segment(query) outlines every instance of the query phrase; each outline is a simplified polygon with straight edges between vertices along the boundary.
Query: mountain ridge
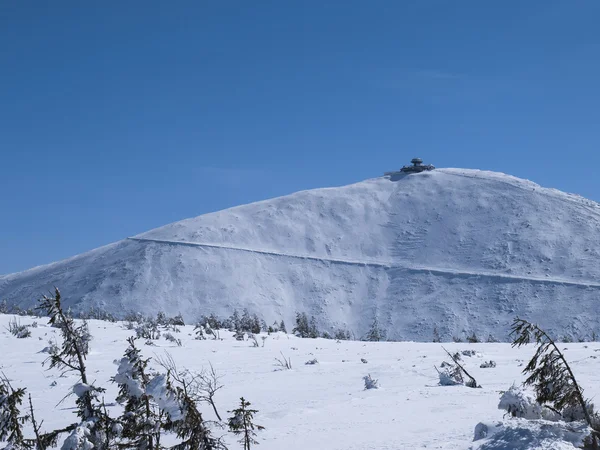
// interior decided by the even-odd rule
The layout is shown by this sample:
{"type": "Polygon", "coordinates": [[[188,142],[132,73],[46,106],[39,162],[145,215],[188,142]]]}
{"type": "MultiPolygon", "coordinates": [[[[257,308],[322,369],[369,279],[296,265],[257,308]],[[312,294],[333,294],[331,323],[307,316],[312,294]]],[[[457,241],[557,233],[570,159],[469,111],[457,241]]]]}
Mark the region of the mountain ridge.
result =
{"type": "Polygon", "coordinates": [[[440,169],[394,178],[379,177],[346,186],[309,190],[211,213],[169,224],[59,262],[0,277],[0,298],[27,308],[54,284],[60,287],[68,305],[78,311],[96,307],[118,313],[136,309],[152,315],[160,310],[181,312],[189,321],[209,312],[228,316],[235,308],[259,313],[267,319],[292,321],[297,310],[316,316],[321,329],[348,328],[362,336],[375,316],[393,339],[430,340],[433,325],[445,336],[457,336],[472,332],[502,336],[515,313],[576,334],[593,332],[585,318],[597,314],[600,263],[600,205],[592,201],[504,174],[466,169],[440,169]],[[570,299],[580,299],[576,309],[570,299]]]}

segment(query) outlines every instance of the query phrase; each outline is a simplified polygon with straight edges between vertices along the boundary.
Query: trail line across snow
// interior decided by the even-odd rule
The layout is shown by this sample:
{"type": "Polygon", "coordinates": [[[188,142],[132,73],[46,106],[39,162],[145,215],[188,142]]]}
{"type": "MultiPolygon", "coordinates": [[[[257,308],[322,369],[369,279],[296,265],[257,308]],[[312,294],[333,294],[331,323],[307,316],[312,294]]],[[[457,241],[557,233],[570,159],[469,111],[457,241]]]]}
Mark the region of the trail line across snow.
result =
{"type": "Polygon", "coordinates": [[[442,276],[449,275],[459,277],[477,277],[494,278],[500,281],[524,281],[545,284],[586,287],[600,289],[600,284],[582,280],[578,281],[547,277],[549,278],[515,275],[483,271],[469,271],[444,268],[412,266],[405,265],[390,261],[356,260],[304,255],[264,250],[260,250],[236,246],[217,244],[144,238],[128,237],[132,241],[192,247],[220,249],[289,258],[306,260],[329,263],[389,269],[399,269],[414,273],[429,273],[442,276]]]}

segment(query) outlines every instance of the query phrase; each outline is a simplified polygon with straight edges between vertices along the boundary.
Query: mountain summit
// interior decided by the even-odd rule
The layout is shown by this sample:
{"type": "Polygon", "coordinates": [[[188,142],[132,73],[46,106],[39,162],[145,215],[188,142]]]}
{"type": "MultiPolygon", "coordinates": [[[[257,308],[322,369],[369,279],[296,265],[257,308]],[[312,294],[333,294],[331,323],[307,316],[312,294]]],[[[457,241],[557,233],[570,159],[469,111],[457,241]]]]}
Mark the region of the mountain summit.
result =
{"type": "Polygon", "coordinates": [[[320,329],[348,328],[359,337],[366,332],[375,317],[390,339],[431,340],[434,326],[445,340],[475,332],[481,339],[493,335],[505,340],[510,323],[517,314],[557,333],[583,337],[592,333],[600,308],[600,204],[501,173],[461,169],[439,169],[432,171],[372,179],[342,187],[309,190],[176,222],[59,262],[0,277],[0,298],[22,307],[30,307],[54,285],[61,289],[67,306],[84,311],[94,306],[122,316],[126,311],[181,313],[190,321],[209,313],[228,317],[236,308],[258,313],[271,323],[282,319],[291,324],[297,311],[316,316],[320,329]]]}

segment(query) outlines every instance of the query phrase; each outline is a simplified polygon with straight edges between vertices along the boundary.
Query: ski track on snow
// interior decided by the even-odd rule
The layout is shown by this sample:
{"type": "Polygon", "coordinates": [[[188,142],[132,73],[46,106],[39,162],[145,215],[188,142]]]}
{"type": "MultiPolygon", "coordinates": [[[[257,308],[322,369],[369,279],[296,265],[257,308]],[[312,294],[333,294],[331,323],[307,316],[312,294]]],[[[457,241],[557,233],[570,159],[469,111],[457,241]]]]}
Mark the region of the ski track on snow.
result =
{"type": "Polygon", "coordinates": [[[591,282],[579,282],[565,279],[532,277],[499,273],[480,271],[467,271],[445,268],[412,266],[404,265],[393,262],[389,262],[370,260],[360,261],[356,260],[300,255],[283,252],[260,250],[236,246],[231,246],[219,244],[155,239],[149,238],[128,237],[129,240],[140,242],[146,242],[170,245],[177,245],[189,247],[211,248],[228,250],[297,259],[328,263],[378,268],[389,269],[400,269],[414,273],[427,273],[444,276],[449,275],[460,277],[480,277],[508,281],[525,281],[543,284],[586,287],[600,289],[600,284],[591,282]]]}

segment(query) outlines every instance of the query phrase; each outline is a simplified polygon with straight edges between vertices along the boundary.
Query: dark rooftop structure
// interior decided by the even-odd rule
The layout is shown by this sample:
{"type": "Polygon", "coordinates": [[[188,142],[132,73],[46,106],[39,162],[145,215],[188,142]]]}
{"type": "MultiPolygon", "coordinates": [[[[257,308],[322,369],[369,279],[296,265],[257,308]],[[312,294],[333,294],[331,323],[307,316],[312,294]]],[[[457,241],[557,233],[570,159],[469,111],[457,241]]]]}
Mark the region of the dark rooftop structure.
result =
{"type": "Polygon", "coordinates": [[[424,165],[422,159],[418,158],[413,158],[411,161],[412,165],[403,166],[399,171],[387,172],[384,173],[385,176],[390,176],[399,175],[402,173],[417,173],[425,171],[430,171],[436,169],[432,164],[424,165]]]}

